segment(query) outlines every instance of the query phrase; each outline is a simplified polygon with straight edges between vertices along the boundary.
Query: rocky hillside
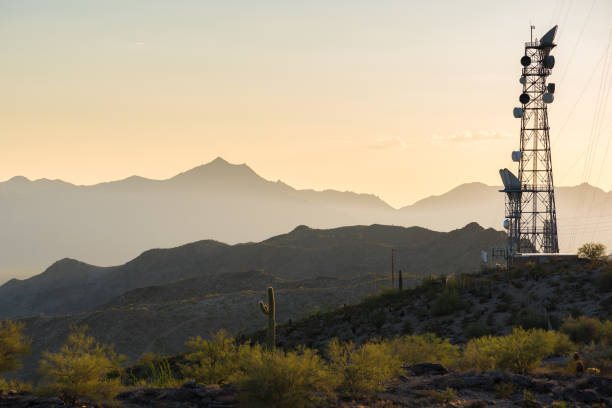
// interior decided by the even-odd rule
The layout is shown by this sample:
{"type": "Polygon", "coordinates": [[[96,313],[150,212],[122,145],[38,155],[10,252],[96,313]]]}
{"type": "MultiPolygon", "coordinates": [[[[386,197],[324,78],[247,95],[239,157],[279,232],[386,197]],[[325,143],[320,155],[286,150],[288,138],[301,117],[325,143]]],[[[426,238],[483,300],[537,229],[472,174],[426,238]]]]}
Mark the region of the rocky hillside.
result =
{"type": "MultiPolygon", "coordinates": [[[[564,261],[541,264],[506,270],[485,270],[478,273],[428,278],[416,287],[401,291],[387,292],[382,295],[371,297],[362,302],[279,326],[278,336],[281,346],[291,348],[301,344],[316,348],[323,348],[331,338],[336,337],[344,341],[362,342],[375,337],[390,337],[406,334],[431,332],[461,344],[470,338],[487,334],[508,334],[514,325],[526,328],[558,328],[562,320],[569,315],[583,315],[610,318],[612,314],[612,267],[608,264],[604,266],[592,264],[586,261],[570,264],[564,261]]],[[[252,339],[263,340],[264,331],[255,334],[252,339]]]]}
{"type": "Polygon", "coordinates": [[[375,225],[323,230],[300,227],[289,233],[258,243],[231,246],[209,241],[198,242],[173,249],[150,250],[124,266],[100,268],[69,260],[60,261],[39,276],[23,281],[10,281],[0,289],[0,303],[5,316],[24,315],[27,333],[34,339],[33,351],[18,374],[21,378],[35,378],[37,363],[43,350],[57,350],[65,341],[70,325],[87,325],[91,334],[102,342],[114,344],[117,351],[134,361],[147,352],[177,353],[183,350],[185,341],[191,336],[204,336],[223,328],[234,334],[252,332],[265,326],[266,322],[257,305],[264,298],[266,286],[275,286],[277,295],[279,322],[295,321],[305,316],[359,302],[374,291],[372,272],[376,272],[378,289],[390,286],[391,248],[396,248],[396,269],[403,268],[406,285],[412,285],[431,274],[459,273],[477,268],[480,251],[502,241],[503,233],[471,224],[459,230],[443,233],[423,229],[375,225]]]}
{"type": "MultiPolygon", "coordinates": [[[[144,338],[167,345],[188,333],[189,329],[210,325],[212,316],[226,317],[226,327],[235,332],[231,324],[233,313],[243,313],[246,320],[261,321],[262,317],[255,305],[263,296],[265,286],[272,283],[277,289],[277,305],[281,324],[277,330],[280,347],[291,349],[304,345],[322,350],[332,338],[359,343],[375,338],[391,338],[402,334],[433,332],[458,344],[486,334],[508,334],[514,326],[548,328],[558,328],[562,320],[569,315],[585,315],[612,318],[612,264],[604,263],[555,261],[540,265],[532,264],[508,270],[489,269],[467,274],[428,277],[404,290],[386,291],[351,304],[344,304],[326,312],[313,311],[305,318],[294,318],[287,322],[286,308],[311,307],[313,298],[320,302],[333,297],[334,290],[341,286],[347,299],[351,296],[348,287],[356,293],[361,284],[369,287],[369,281],[340,281],[332,279],[288,281],[263,272],[252,272],[227,275],[246,300],[234,309],[236,298],[215,295],[210,297],[215,313],[208,314],[201,308],[188,319],[175,294],[183,292],[182,285],[197,288],[204,283],[196,280],[173,284],[175,291],[161,292],[156,288],[140,289],[117,299],[98,312],[84,315],[79,323],[90,324],[96,337],[103,342],[115,337],[118,350],[133,347],[119,337],[122,332],[141,331],[131,339],[144,338]],[[145,320],[146,312],[162,305],[178,312],[174,319],[156,309],[155,320],[145,320]],[[158,298],[159,303],[137,304],[141,297],[158,298]],[[135,308],[132,321],[121,320],[130,308],[135,308]],[[146,330],[149,325],[157,325],[158,334],[146,330]],[[115,308],[117,315],[109,314],[115,308]],[[246,290],[244,285],[255,288],[246,290]]],[[[319,406],[353,407],[426,406],[485,407],[490,405],[538,407],[542,406],[603,407],[612,404],[612,378],[596,375],[577,376],[542,370],[535,374],[520,375],[497,371],[485,372],[450,372],[440,365],[423,363],[405,368],[405,373],[389,383],[383,392],[368,401],[347,399],[339,395],[331,396],[319,406]]],[[[209,407],[238,406],[237,394],[231,385],[220,387],[186,383],[180,388],[154,389],[136,387],[120,394],[117,398],[123,406],[135,408],[149,406],[171,407],[187,405],[209,407]]],[[[27,320],[29,333],[47,333],[49,338],[62,338],[54,331],[53,318],[38,317],[27,320]]],[[[30,406],[54,406],[54,401],[14,395],[0,398],[0,406],[19,406],[24,398],[30,406]]],[[[263,341],[264,332],[238,335],[239,340],[263,341]]],[[[165,354],[172,354],[185,349],[177,340],[165,354]]],[[[180,352],[169,360],[173,366],[184,361],[180,352]]],[[[220,282],[210,281],[210,288],[217,288],[220,282]]]]}
{"type": "Polygon", "coordinates": [[[172,284],[168,291],[175,291],[181,286],[189,292],[179,295],[182,299],[214,293],[229,293],[234,285],[230,279],[223,279],[224,274],[242,271],[263,270],[282,279],[297,280],[310,279],[321,276],[340,279],[350,279],[372,273],[385,273],[391,270],[391,247],[396,250],[396,266],[409,274],[423,276],[439,273],[458,273],[472,270],[480,263],[480,251],[504,243],[505,234],[491,229],[484,229],[474,223],[448,233],[432,231],[417,227],[408,228],[382,225],[345,227],[327,230],[320,230],[301,226],[288,233],[257,243],[229,245],[213,241],[199,241],[175,248],[149,250],[124,265],[112,267],[98,267],[67,259],[58,261],[41,274],[25,280],[12,280],[0,287],[0,318],[80,313],[96,310],[113,299],[135,289],[172,284]],[[184,279],[201,279],[201,283],[210,280],[228,285],[228,289],[218,288],[212,291],[204,287],[198,292],[189,284],[174,284],[184,279]]]}

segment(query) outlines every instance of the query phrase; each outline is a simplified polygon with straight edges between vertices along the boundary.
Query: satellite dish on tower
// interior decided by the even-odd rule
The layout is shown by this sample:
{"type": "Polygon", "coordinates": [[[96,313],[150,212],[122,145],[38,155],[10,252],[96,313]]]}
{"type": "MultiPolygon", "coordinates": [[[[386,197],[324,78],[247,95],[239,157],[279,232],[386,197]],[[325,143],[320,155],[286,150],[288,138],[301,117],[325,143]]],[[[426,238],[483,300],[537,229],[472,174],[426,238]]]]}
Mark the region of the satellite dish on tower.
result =
{"type": "Polygon", "coordinates": [[[524,93],[520,95],[519,100],[522,104],[526,104],[529,103],[530,99],[529,95],[526,93],[524,93]]]}
{"type": "Polygon", "coordinates": [[[545,57],[543,61],[543,64],[545,68],[551,69],[554,67],[555,63],[555,59],[553,55],[549,55],[545,57]]]}
{"type": "Polygon", "coordinates": [[[524,85],[526,84],[526,79],[523,75],[521,78],[520,76],[519,82],[524,85]]]}
{"type": "Polygon", "coordinates": [[[530,65],[531,63],[531,58],[528,56],[523,56],[520,61],[522,66],[526,67],[530,65]]]}
{"type": "Polygon", "coordinates": [[[546,33],[540,40],[540,45],[543,47],[552,48],[556,46],[556,44],[554,44],[554,40],[558,29],[558,25],[556,25],[546,33]]]}
{"type": "Polygon", "coordinates": [[[523,115],[523,109],[519,107],[515,107],[513,110],[513,116],[516,118],[521,118],[523,115]]]}
{"type": "Polygon", "coordinates": [[[554,100],[554,95],[550,93],[545,93],[542,98],[543,98],[543,101],[548,104],[552,103],[554,100]]]}

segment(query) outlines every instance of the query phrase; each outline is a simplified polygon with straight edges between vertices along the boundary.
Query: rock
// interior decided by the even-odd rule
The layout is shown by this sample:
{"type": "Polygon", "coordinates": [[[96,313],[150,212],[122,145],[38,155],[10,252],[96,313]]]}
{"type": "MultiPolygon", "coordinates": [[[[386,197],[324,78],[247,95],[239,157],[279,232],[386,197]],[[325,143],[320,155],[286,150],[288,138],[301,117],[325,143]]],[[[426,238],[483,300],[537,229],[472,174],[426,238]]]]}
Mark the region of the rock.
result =
{"type": "Polygon", "coordinates": [[[518,386],[524,388],[532,388],[534,385],[534,381],[527,377],[522,375],[512,375],[509,380],[509,381],[518,386]]]}
{"type": "Polygon", "coordinates": [[[515,405],[526,408],[540,408],[543,406],[539,402],[527,399],[524,399],[524,400],[516,402],[515,405]]]}
{"type": "Polygon", "coordinates": [[[441,375],[448,374],[448,371],[443,365],[434,363],[422,363],[409,366],[402,367],[412,372],[414,376],[433,375],[441,375]]]}
{"type": "Polygon", "coordinates": [[[469,388],[478,388],[486,390],[492,389],[494,385],[494,380],[487,376],[478,376],[474,375],[472,376],[466,376],[462,377],[464,383],[464,387],[469,388]]]}
{"type": "Polygon", "coordinates": [[[467,408],[484,408],[488,407],[489,404],[486,401],[482,400],[474,400],[476,401],[467,402],[465,406],[467,408]]]}
{"type": "Polygon", "coordinates": [[[591,390],[586,390],[582,391],[577,391],[575,395],[575,400],[578,402],[582,402],[587,404],[591,404],[596,403],[601,401],[601,397],[591,390]]]}
{"type": "Polygon", "coordinates": [[[547,394],[552,392],[556,384],[550,381],[540,380],[534,380],[531,388],[537,393],[543,394],[547,394]]]}
{"type": "Polygon", "coordinates": [[[606,377],[594,376],[589,377],[581,379],[576,382],[576,389],[595,389],[598,394],[608,397],[612,395],[612,379],[606,377]]]}
{"type": "Polygon", "coordinates": [[[566,389],[563,393],[563,398],[566,400],[581,402],[587,404],[592,404],[596,403],[601,402],[602,398],[593,391],[591,390],[584,390],[566,389]]]}
{"type": "Polygon", "coordinates": [[[10,396],[2,397],[0,395],[0,408],[51,408],[66,407],[61,399],[57,398],[41,398],[31,395],[26,395],[22,393],[17,393],[10,396]]]}

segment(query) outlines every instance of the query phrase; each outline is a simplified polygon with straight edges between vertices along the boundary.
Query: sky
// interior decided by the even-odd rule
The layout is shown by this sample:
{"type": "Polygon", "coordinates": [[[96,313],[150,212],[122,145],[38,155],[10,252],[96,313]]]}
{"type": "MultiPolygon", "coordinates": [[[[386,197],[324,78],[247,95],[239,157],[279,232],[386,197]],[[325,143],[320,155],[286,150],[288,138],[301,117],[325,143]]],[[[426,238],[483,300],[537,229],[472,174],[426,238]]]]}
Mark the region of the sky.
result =
{"type": "Polygon", "coordinates": [[[556,66],[549,80],[557,84],[554,103],[549,106],[555,184],[572,186],[586,181],[607,191],[612,189],[612,162],[608,143],[612,137],[612,104],[609,90],[612,79],[612,0],[490,1],[222,1],[88,0],[59,1],[0,0],[0,95],[0,181],[19,175],[31,178],[58,178],[78,184],[91,184],[135,175],[163,179],[221,156],[232,163],[247,163],[264,178],[283,181],[296,188],[335,189],[375,194],[397,208],[433,194],[440,194],[466,181],[500,185],[498,168],[512,167],[510,152],[518,149],[520,123],[511,114],[520,93],[520,60],[533,23],[537,37],[558,23],[556,66]],[[589,145],[596,154],[587,161],[589,145]]]}

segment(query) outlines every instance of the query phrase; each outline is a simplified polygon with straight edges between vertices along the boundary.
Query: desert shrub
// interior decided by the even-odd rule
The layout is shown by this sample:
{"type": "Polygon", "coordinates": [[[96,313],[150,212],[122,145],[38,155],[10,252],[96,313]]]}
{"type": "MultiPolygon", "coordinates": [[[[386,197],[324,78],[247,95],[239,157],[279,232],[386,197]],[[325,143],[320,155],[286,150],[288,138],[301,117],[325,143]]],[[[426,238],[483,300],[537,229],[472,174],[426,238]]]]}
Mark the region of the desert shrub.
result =
{"type": "Polygon", "coordinates": [[[526,389],[523,389],[523,399],[527,401],[536,402],[537,402],[537,398],[535,396],[533,392],[526,389]]]}
{"type": "Polygon", "coordinates": [[[114,351],[112,346],[101,345],[93,337],[86,335],[86,327],[72,327],[65,344],[58,353],[44,352],[39,368],[43,378],[43,385],[40,390],[46,394],[59,395],[67,404],[75,404],[78,397],[96,401],[106,400],[114,396],[119,386],[119,378],[109,379],[108,374],[112,371],[118,369],[121,359],[114,351]]]}
{"type": "Polygon", "coordinates": [[[569,317],[564,320],[560,330],[569,336],[572,341],[579,343],[583,343],[587,344],[592,342],[599,343],[601,342],[608,343],[612,342],[612,322],[608,321],[603,322],[596,318],[592,318],[584,316],[581,316],[577,318],[569,317]]]}
{"type": "Polygon", "coordinates": [[[336,338],[328,344],[327,355],[331,362],[329,367],[338,380],[338,388],[340,392],[355,397],[369,397],[384,389],[384,384],[392,378],[399,370],[399,362],[394,356],[387,342],[376,343],[372,342],[356,347],[352,342],[346,343],[340,343],[336,338]]]}
{"type": "Polygon", "coordinates": [[[428,394],[430,398],[434,400],[437,403],[441,404],[445,404],[453,401],[457,399],[456,391],[452,388],[447,387],[444,391],[430,390],[428,394]]]}
{"type": "Polygon", "coordinates": [[[149,386],[163,388],[180,386],[181,380],[176,378],[168,360],[164,358],[151,361],[147,364],[148,377],[146,380],[146,385],[149,386]]]}
{"type": "Polygon", "coordinates": [[[459,348],[451,344],[448,339],[441,339],[431,333],[420,335],[414,335],[399,337],[388,341],[391,353],[398,359],[401,364],[410,365],[425,362],[439,363],[449,367],[455,366],[460,356],[459,348]]]}
{"type": "Polygon", "coordinates": [[[596,280],[596,284],[598,289],[603,292],[608,292],[612,291],[612,266],[608,265],[603,266],[596,280]]]}
{"type": "Polygon", "coordinates": [[[242,367],[243,375],[236,381],[239,391],[239,397],[245,402],[245,406],[278,407],[306,407],[314,405],[318,402],[317,394],[324,393],[330,391],[334,384],[334,379],[330,374],[325,364],[317,354],[308,349],[300,349],[296,352],[290,352],[262,350],[259,346],[252,347],[246,346],[242,367]]]}
{"type": "Polygon", "coordinates": [[[205,340],[200,337],[190,338],[186,344],[189,350],[185,358],[189,363],[181,366],[182,372],[185,377],[192,378],[196,381],[207,384],[220,384],[227,383],[238,371],[240,367],[240,346],[238,346],[234,338],[228,336],[226,331],[222,330],[215,334],[211,340],[205,340]]]}
{"type": "Polygon", "coordinates": [[[459,291],[447,288],[443,292],[439,294],[437,298],[432,302],[431,307],[432,307],[431,311],[434,316],[441,316],[451,314],[463,309],[467,307],[467,303],[459,291]]]}
{"type": "Polygon", "coordinates": [[[548,320],[546,314],[532,310],[524,310],[514,314],[511,318],[511,323],[513,327],[520,327],[524,329],[548,329],[548,320]]]}
{"type": "Polygon", "coordinates": [[[487,336],[470,340],[465,347],[462,362],[462,369],[476,369],[480,370],[497,369],[509,370],[515,372],[524,373],[532,370],[540,364],[542,359],[550,356],[567,354],[573,349],[573,345],[566,334],[538,329],[527,330],[520,328],[515,328],[512,333],[506,336],[487,336]]]}
{"type": "MultiPolygon", "coordinates": [[[[177,387],[181,385],[183,381],[180,369],[176,363],[156,353],[151,352],[143,354],[136,364],[118,372],[122,385],[143,386],[157,388],[177,387]]],[[[115,375],[114,371],[111,376],[115,375]]]]}
{"type": "Polygon", "coordinates": [[[480,321],[470,323],[465,327],[463,332],[464,336],[468,339],[480,337],[485,336],[491,334],[492,330],[486,323],[481,321],[480,321]]]}
{"type": "Polygon", "coordinates": [[[584,258],[591,259],[589,260],[594,260],[605,256],[606,247],[603,243],[599,243],[589,242],[591,243],[586,243],[581,246],[578,250],[578,256],[584,258]]]}
{"type": "Polygon", "coordinates": [[[15,379],[7,381],[0,377],[0,394],[1,396],[3,391],[12,390],[19,392],[26,392],[31,393],[33,390],[33,385],[27,382],[23,382],[19,380],[15,380],[15,379]]]}
{"type": "Polygon", "coordinates": [[[511,396],[515,391],[515,386],[513,383],[509,382],[507,383],[498,383],[494,388],[495,393],[496,397],[501,399],[508,400],[509,400],[511,396]]]}
{"type": "Polygon", "coordinates": [[[612,345],[596,344],[591,344],[586,346],[582,349],[581,356],[585,366],[585,368],[597,368],[603,374],[608,375],[612,373],[612,345]]]}
{"type": "Polygon", "coordinates": [[[9,320],[1,321],[0,319],[0,373],[16,370],[21,366],[21,357],[30,352],[30,340],[23,334],[24,325],[23,323],[15,322],[9,320]]]}

